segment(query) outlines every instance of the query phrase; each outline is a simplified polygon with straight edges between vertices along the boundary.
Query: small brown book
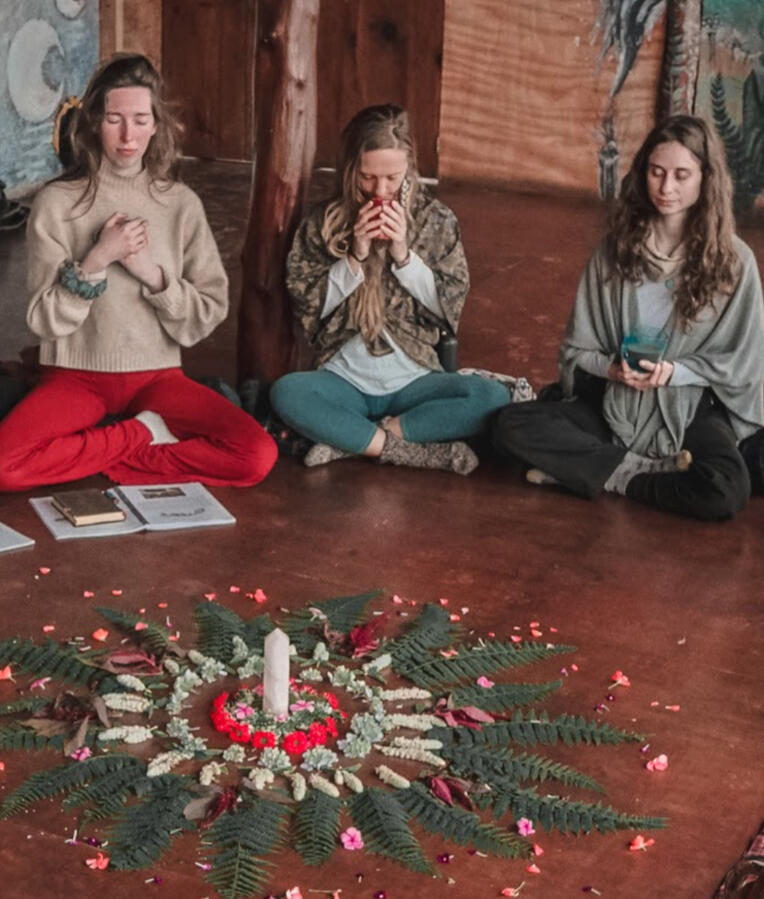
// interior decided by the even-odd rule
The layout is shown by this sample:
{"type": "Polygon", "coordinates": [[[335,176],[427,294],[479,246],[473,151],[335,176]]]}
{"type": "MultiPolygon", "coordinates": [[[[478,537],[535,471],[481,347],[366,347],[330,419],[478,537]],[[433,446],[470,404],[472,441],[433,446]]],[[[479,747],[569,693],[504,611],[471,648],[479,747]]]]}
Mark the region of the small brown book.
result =
{"type": "Polygon", "coordinates": [[[116,503],[112,497],[96,488],[91,488],[52,494],[52,503],[74,526],[81,526],[122,521],[126,517],[124,512],[116,503]]]}

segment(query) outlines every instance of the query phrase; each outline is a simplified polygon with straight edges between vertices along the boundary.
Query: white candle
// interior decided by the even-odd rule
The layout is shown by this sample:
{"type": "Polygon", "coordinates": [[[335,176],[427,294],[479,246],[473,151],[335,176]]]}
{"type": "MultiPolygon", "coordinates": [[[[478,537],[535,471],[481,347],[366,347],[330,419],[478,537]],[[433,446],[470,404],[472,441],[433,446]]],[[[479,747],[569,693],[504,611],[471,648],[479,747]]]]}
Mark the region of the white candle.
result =
{"type": "Polygon", "coordinates": [[[286,716],[288,712],[289,698],[289,638],[281,629],[276,628],[265,638],[264,645],[265,657],[264,661],[263,694],[263,707],[264,711],[278,717],[286,716]]]}

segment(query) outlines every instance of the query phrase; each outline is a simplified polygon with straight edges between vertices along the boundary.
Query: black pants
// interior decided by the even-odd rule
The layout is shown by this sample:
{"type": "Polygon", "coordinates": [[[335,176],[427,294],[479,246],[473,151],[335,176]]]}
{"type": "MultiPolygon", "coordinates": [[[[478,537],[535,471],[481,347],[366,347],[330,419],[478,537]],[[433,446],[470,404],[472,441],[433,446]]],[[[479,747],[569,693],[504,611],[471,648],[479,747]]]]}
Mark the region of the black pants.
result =
{"type": "MultiPolygon", "coordinates": [[[[591,500],[599,495],[607,479],[624,457],[626,450],[612,443],[612,434],[601,412],[604,381],[584,391],[574,400],[538,401],[507,406],[495,416],[492,434],[493,444],[500,457],[517,459],[550,475],[575,494],[591,500]]],[[[628,485],[627,496],[668,512],[704,520],[725,520],[743,509],[751,493],[751,477],[723,407],[706,391],[696,414],[685,435],[684,447],[692,453],[693,463],[688,472],[635,475],[628,485]]],[[[749,455],[754,463],[757,454],[753,450],[749,455]]]]}

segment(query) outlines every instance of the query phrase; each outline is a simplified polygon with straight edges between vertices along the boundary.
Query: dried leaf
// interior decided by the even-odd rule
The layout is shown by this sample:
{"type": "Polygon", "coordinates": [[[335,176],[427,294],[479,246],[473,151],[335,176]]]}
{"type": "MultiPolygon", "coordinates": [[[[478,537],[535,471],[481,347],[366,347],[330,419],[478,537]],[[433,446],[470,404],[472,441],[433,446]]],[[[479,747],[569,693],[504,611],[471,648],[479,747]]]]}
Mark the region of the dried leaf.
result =
{"type": "Polygon", "coordinates": [[[63,751],[65,756],[68,756],[84,745],[86,740],[87,731],[90,720],[90,716],[86,716],[79,724],[74,733],[64,744],[63,751]]]}

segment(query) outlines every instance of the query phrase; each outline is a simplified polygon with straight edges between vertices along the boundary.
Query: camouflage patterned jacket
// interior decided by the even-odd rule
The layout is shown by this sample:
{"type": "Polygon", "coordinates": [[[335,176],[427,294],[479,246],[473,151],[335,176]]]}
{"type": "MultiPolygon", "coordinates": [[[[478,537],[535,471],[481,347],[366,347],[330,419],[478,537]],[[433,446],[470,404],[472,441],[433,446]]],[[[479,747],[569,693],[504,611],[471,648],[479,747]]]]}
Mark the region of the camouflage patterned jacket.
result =
{"type": "MultiPolygon", "coordinates": [[[[412,213],[414,226],[409,236],[410,248],[420,256],[433,272],[439,300],[445,314],[445,321],[436,316],[415,299],[399,282],[388,265],[383,272],[382,287],[386,302],[385,328],[399,347],[416,362],[432,370],[441,369],[435,349],[442,327],[449,327],[455,334],[469,287],[469,276],[457,220],[451,211],[420,187],[412,213]]],[[[338,260],[328,252],[320,233],[327,202],[314,209],[300,224],[287,260],[287,287],[293,299],[295,313],[314,351],[314,365],[321,366],[358,332],[349,322],[348,305],[345,301],[326,318],[320,319],[327,292],[329,270],[338,260]]],[[[384,355],[392,350],[381,335],[367,347],[373,355],[384,355]]]]}

